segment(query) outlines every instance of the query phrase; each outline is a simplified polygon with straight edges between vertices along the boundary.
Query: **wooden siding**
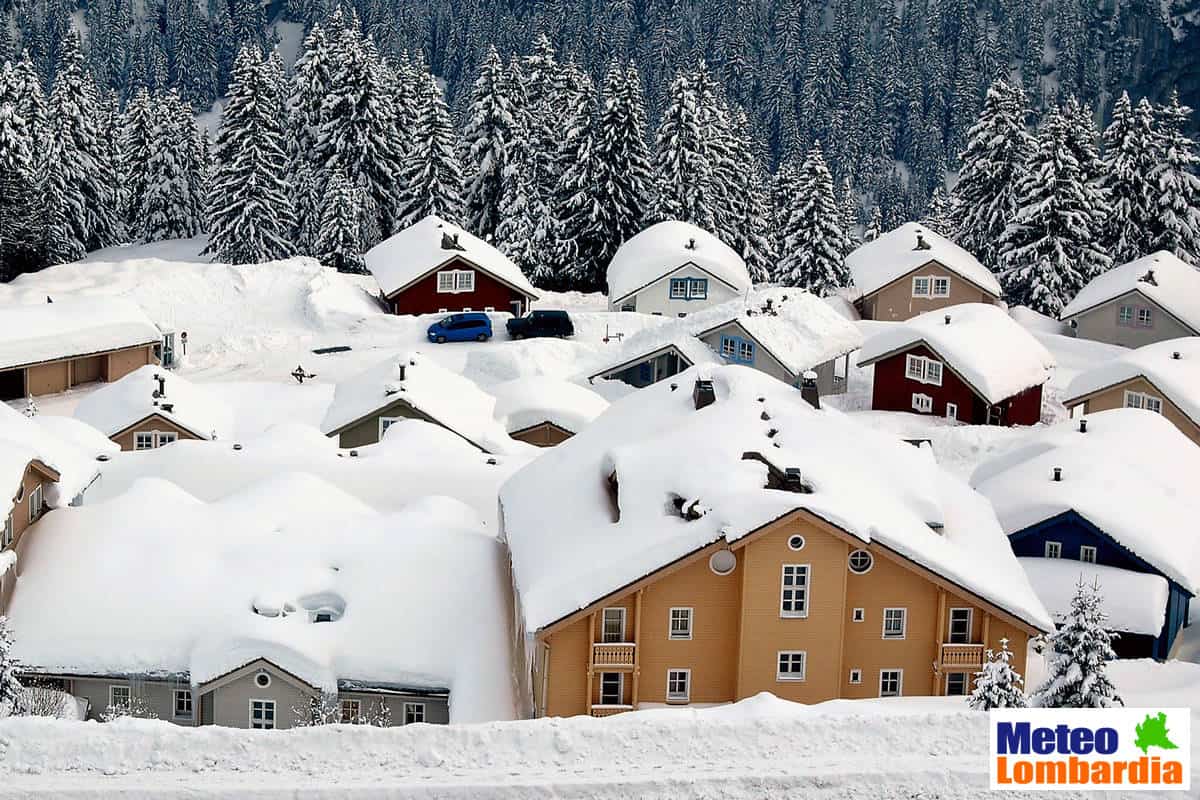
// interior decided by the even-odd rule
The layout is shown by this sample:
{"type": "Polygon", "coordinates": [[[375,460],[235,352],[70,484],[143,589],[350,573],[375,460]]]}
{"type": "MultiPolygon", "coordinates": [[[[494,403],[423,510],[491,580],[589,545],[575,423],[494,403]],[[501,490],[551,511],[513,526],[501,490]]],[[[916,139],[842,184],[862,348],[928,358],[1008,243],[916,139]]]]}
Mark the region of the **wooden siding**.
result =
{"type": "Polygon", "coordinates": [[[118,380],[142,366],[154,363],[152,346],[115,351],[107,354],[107,366],[104,379],[110,382],[118,380]]]}
{"type": "Polygon", "coordinates": [[[104,381],[106,372],[107,360],[106,356],[91,356],[71,360],[71,385],[75,386],[88,383],[104,381]]]}
{"type": "Polygon", "coordinates": [[[31,365],[25,368],[25,387],[29,395],[38,396],[63,392],[75,385],[96,381],[114,381],[142,366],[153,363],[153,346],[146,345],[120,350],[104,352],[84,357],[64,359],[31,365]]]}
{"type": "Polygon", "coordinates": [[[1170,339],[1198,335],[1195,331],[1182,324],[1159,305],[1138,291],[1132,291],[1070,318],[1076,322],[1075,335],[1080,338],[1133,348],[1170,339]],[[1152,309],[1152,325],[1148,327],[1120,323],[1117,319],[1120,305],[1152,309]]]}
{"type": "Polygon", "coordinates": [[[864,319],[891,321],[902,321],[925,312],[963,303],[976,302],[995,304],[997,299],[944,266],[939,262],[934,260],[908,273],[860,300],[860,311],[864,319]],[[937,298],[912,296],[912,279],[919,276],[944,276],[950,278],[950,296],[937,298]]]}
{"type": "Polygon", "coordinates": [[[406,400],[397,400],[391,404],[353,423],[330,435],[338,435],[341,448],[353,448],[376,443],[380,440],[379,423],[380,417],[400,417],[425,421],[444,427],[459,435],[457,431],[447,427],[433,417],[413,407],[406,400]]]}
{"type": "Polygon", "coordinates": [[[510,433],[510,437],[516,440],[521,441],[540,447],[550,447],[555,446],[572,437],[573,433],[547,421],[540,424],[510,433]]]}
{"type": "Polygon", "coordinates": [[[495,311],[522,314],[528,307],[529,297],[503,283],[468,260],[457,257],[401,291],[394,293],[387,298],[392,312],[399,315],[439,313],[443,308],[448,312],[460,312],[468,309],[481,312],[491,306],[495,311]],[[437,291],[437,272],[454,269],[475,271],[475,288],[473,292],[441,293],[437,291]]]}
{"type": "Polygon", "coordinates": [[[64,360],[27,367],[26,378],[26,390],[30,395],[35,396],[60,393],[66,391],[70,386],[69,361],[64,360]]]}
{"type": "Polygon", "coordinates": [[[1083,398],[1083,412],[1089,414],[1111,409],[1124,407],[1124,392],[1128,390],[1148,394],[1162,399],[1163,404],[1162,414],[1184,434],[1196,444],[1200,446],[1200,425],[1193,421],[1159,389],[1143,377],[1139,376],[1083,398]]]}
{"type": "Polygon", "coordinates": [[[118,444],[123,451],[134,451],[136,433],[152,431],[165,432],[175,432],[180,440],[195,440],[199,438],[191,432],[158,414],[153,414],[109,438],[118,444]]]}

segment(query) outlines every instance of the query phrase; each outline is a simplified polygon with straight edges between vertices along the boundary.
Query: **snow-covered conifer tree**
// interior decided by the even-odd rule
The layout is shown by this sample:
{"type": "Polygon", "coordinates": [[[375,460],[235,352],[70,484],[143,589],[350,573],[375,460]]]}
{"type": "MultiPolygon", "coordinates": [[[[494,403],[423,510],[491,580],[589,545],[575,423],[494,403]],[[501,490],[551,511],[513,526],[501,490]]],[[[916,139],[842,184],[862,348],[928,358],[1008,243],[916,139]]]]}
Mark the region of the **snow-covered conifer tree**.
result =
{"type": "Polygon", "coordinates": [[[289,139],[290,167],[290,182],[297,224],[296,239],[301,252],[313,252],[321,218],[321,197],[324,191],[324,172],[316,154],[325,120],[323,105],[333,86],[333,58],[324,27],[315,23],[304,40],[302,51],[294,65],[288,107],[291,135],[289,139]]]}
{"type": "Polygon", "coordinates": [[[23,89],[12,66],[7,63],[0,65],[0,280],[8,280],[20,273],[39,265],[41,233],[41,201],[38,178],[39,168],[36,150],[36,132],[32,121],[21,114],[15,93],[23,89]]]}
{"type": "Polygon", "coordinates": [[[16,676],[16,670],[17,666],[12,654],[14,639],[6,616],[0,615],[0,711],[15,714],[23,713],[25,709],[23,688],[16,676]]]}
{"type": "Polygon", "coordinates": [[[145,173],[145,188],[136,222],[142,240],[147,242],[190,237],[199,233],[202,226],[202,188],[198,181],[201,170],[196,163],[195,138],[197,134],[190,110],[176,92],[172,92],[154,104],[150,132],[150,156],[142,167],[145,173]]]}
{"type": "Polygon", "coordinates": [[[840,214],[831,176],[817,142],[809,151],[799,171],[795,196],[792,201],[792,209],[785,222],[781,233],[783,241],[779,280],[784,285],[800,287],[819,296],[827,295],[850,282],[844,263],[845,237],[840,225],[840,214]]]}
{"type": "Polygon", "coordinates": [[[879,238],[883,232],[883,227],[881,211],[879,205],[874,205],[867,226],[864,232],[864,241],[869,242],[879,238]]]}
{"type": "Polygon", "coordinates": [[[1135,110],[1131,105],[1128,94],[1123,92],[1114,104],[1110,123],[1103,133],[1103,185],[1109,205],[1109,217],[1103,232],[1102,241],[1115,263],[1125,263],[1151,252],[1151,233],[1157,213],[1157,191],[1151,176],[1155,167],[1153,110],[1144,98],[1135,110]]]}
{"type": "Polygon", "coordinates": [[[655,170],[657,197],[654,215],[657,220],[675,219],[689,222],[710,231],[715,229],[713,199],[710,194],[713,168],[706,155],[705,121],[692,76],[681,72],[672,82],[668,91],[667,102],[656,136],[655,170]]]}
{"type": "Polygon", "coordinates": [[[596,122],[595,157],[595,200],[599,209],[602,229],[598,240],[603,249],[594,256],[597,262],[606,264],[619,246],[643,228],[651,199],[652,180],[649,153],[645,139],[645,117],[640,80],[632,63],[626,68],[614,63],[610,68],[605,83],[600,113],[596,122]]]}
{"type": "Polygon", "coordinates": [[[604,286],[606,264],[600,260],[607,244],[602,241],[603,223],[596,196],[597,186],[595,179],[597,172],[593,123],[595,104],[593,87],[584,73],[571,63],[564,68],[564,78],[566,106],[560,163],[563,167],[552,205],[555,243],[551,261],[534,277],[539,286],[595,291],[604,286]]]}
{"type": "Polygon", "coordinates": [[[842,182],[839,200],[839,223],[843,236],[841,251],[844,255],[848,254],[860,244],[857,233],[858,217],[860,203],[857,195],[853,188],[850,178],[846,177],[842,182]]]}
{"type": "Polygon", "coordinates": [[[400,195],[397,229],[403,229],[434,213],[451,223],[459,223],[463,214],[462,185],[462,168],[455,149],[455,135],[446,104],[441,90],[432,76],[425,74],[422,78],[423,90],[419,103],[419,110],[410,148],[406,154],[399,181],[400,195]]]}
{"type": "Polygon", "coordinates": [[[321,223],[315,245],[315,252],[325,266],[332,267],[341,272],[366,273],[361,236],[361,222],[360,218],[361,200],[358,191],[341,172],[334,172],[327,181],[321,223]]]}
{"type": "Polygon", "coordinates": [[[728,242],[744,259],[753,281],[757,283],[769,282],[778,259],[771,183],[752,149],[747,117],[743,110],[739,109],[734,113],[731,146],[733,160],[738,165],[736,180],[733,190],[740,198],[737,208],[741,216],[734,228],[734,237],[728,242]]]}
{"type": "Polygon", "coordinates": [[[1173,91],[1168,104],[1158,109],[1157,162],[1150,177],[1157,191],[1157,210],[1154,240],[1151,249],[1169,251],[1187,263],[1200,268],[1200,161],[1195,142],[1185,134],[1185,127],[1191,112],[1190,108],[1179,103],[1178,91],[1173,91]]]}
{"type": "Polygon", "coordinates": [[[953,233],[952,225],[949,215],[950,211],[949,200],[943,188],[939,184],[931,195],[923,217],[921,223],[936,232],[949,238],[953,233]]]}
{"type": "Polygon", "coordinates": [[[975,673],[975,685],[968,699],[968,704],[972,709],[987,711],[997,708],[1023,708],[1028,705],[1023,689],[1023,678],[1011,663],[1012,653],[1008,647],[1008,638],[1002,638],[1000,651],[987,650],[982,671],[975,673]]]}
{"type": "Polygon", "coordinates": [[[492,47],[485,58],[473,88],[462,135],[467,157],[468,173],[464,195],[466,227],[485,240],[492,240],[500,221],[500,206],[515,137],[519,134],[519,126],[509,89],[509,80],[496,49],[492,47]]]}
{"type": "Polygon", "coordinates": [[[125,187],[125,207],[122,211],[124,220],[129,230],[140,231],[139,220],[148,179],[146,167],[151,155],[151,132],[155,118],[154,109],[149,92],[143,88],[137,90],[127,103],[123,117],[119,141],[119,172],[125,187]]]}
{"type": "Polygon", "coordinates": [[[1105,628],[1106,619],[1099,584],[1088,585],[1080,580],[1071,603],[1071,609],[1053,634],[1049,635],[1048,674],[1044,682],[1030,697],[1030,706],[1049,708],[1106,708],[1124,704],[1106,672],[1107,662],[1117,658],[1111,642],[1116,635],[1105,628]]]}

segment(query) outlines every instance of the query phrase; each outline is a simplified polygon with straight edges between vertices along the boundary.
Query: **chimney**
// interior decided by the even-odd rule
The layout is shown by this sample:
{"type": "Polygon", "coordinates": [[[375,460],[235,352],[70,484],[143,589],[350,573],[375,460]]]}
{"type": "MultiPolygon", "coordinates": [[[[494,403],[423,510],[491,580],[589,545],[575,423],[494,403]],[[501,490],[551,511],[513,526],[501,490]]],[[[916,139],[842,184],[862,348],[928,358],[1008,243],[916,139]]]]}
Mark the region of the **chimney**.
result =
{"type": "Polygon", "coordinates": [[[163,411],[167,413],[172,413],[174,405],[173,403],[164,403],[160,405],[160,406],[163,411]]]}
{"type": "Polygon", "coordinates": [[[1158,286],[1153,269],[1149,269],[1145,274],[1140,280],[1141,282],[1145,282],[1153,286],[1158,286]]]}
{"type": "Polygon", "coordinates": [[[1083,433],[1087,433],[1087,419],[1081,419],[1079,425],[1079,432],[1083,433]]]}
{"type": "Polygon", "coordinates": [[[1172,354],[1172,359],[1175,360],[1181,360],[1182,357],[1180,351],[1174,351],[1172,354]]]}
{"type": "Polygon", "coordinates": [[[459,238],[458,234],[450,234],[443,231],[441,239],[441,249],[446,250],[459,251],[463,251],[466,249],[458,243],[459,238]]]}
{"type": "Polygon", "coordinates": [[[802,376],[800,389],[802,399],[804,400],[815,409],[820,409],[820,399],[817,381],[818,377],[816,372],[809,370],[804,372],[802,376]]]}
{"type": "Polygon", "coordinates": [[[689,238],[685,248],[689,250],[695,250],[696,246],[695,239],[693,238],[689,238]]]}
{"type": "Polygon", "coordinates": [[[944,322],[946,325],[950,325],[951,321],[951,315],[947,314],[944,317],[944,322]]]}
{"type": "Polygon", "coordinates": [[[711,380],[697,378],[694,385],[693,396],[695,409],[699,410],[712,404],[716,400],[714,387],[711,380]]]}
{"type": "Polygon", "coordinates": [[[160,374],[155,374],[154,379],[158,384],[158,392],[153,397],[160,398],[165,397],[165,377],[160,374]]]}
{"type": "Polygon", "coordinates": [[[1060,467],[1054,467],[1052,480],[1055,482],[1061,482],[1063,469],[1060,467]]]}
{"type": "Polygon", "coordinates": [[[406,365],[403,363],[399,363],[399,379],[402,383],[405,379],[406,375],[406,365]]]}
{"type": "Polygon", "coordinates": [[[802,478],[801,472],[800,468],[790,467],[785,469],[784,473],[783,488],[784,490],[796,493],[806,493],[802,478]]]}
{"type": "Polygon", "coordinates": [[[925,240],[922,232],[918,231],[916,234],[917,245],[914,249],[922,251],[931,249],[930,245],[925,240]]]}

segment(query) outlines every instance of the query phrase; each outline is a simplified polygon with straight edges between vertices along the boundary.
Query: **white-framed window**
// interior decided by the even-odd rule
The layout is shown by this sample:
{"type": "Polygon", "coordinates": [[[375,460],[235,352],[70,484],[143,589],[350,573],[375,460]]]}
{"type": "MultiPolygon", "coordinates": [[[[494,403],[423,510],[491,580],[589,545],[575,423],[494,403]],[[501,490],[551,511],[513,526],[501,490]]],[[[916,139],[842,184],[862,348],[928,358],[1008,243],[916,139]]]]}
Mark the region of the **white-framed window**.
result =
{"type": "Polygon", "coordinates": [[[853,573],[859,575],[865,574],[873,568],[873,556],[869,551],[862,549],[856,549],[849,554],[847,561],[848,569],[853,573]]]}
{"type": "Polygon", "coordinates": [[[626,608],[622,607],[603,608],[602,615],[602,643],[619,643],[625,641],[626,608]]]}
{"type": "Polygon", "coordinates": [[[192,719],[193,715],[193,699],[191,689],[176,689],[173,693],[173,697],[174,717],[178,719],[192,719]]]}
{"type": "Polygon", "coordinates": [[[154,436],[153,432],[147,431],[140,431],[135,433],[135,437],[134,442],[135,446],[135,450],[148,450],[154,448],[154,436]]]}
{"type": "Polygon", "coordinates": [[[669,297],[672,299],[686,299],[688,291],[687,279],[683,278],[672,278],[669,283],[669,297]]]}
{"type": "Polygon", "coordinates": [[[1138,327],[1152,327],[1153,325],[1152,311],[1150,308],[1142,307],[1137,307],[1136,323],[1138,327]]]}
{"type": "Polygon", "coordinates": [[[1143,409],[1157,413],[1162,413],[1162,400],[1155,396],[1144,393],[1126,390],[1124,393],[1124,404],[1126,408],[1132,408],[1143,409]]]}
{"type": "Polygon", "coordinates": [[[949,420],[957,420],[958,416],[958,409],[957,404],[948,402],[945,408],[945,417],[949,420]]]}
{"type": "Polygon", "coordinates": [[[1096,563],[1097,555],[1097,548],[1094,546],[1082,545],[1080,548],[1080,560],[1087,563],[1096,563]]]}
{"type": "Polygon", "coordinates": [[[688,286],[688,295],[690,299],[703,299],[707,298],[707,279],[690,279],[688,286]]]}
{"type": "Polygon", "coordinates": [[[671,702],[690,702],[690,669],[669,669],[667,673],[667,688],[666,701],[671,702]]]}
{"type": "Polygon", "coordinates": [[[740,340],[738,347],[738,360],[745,362],[753,362],[754,358],[754,347],[753,343],[745,340],[740,340]]]}
{"type": "Polygon", "coordinates": [[[669,613],[669,639],[676,640],[692,640],[692,629],[693,607],[671,607],[669,613]]]}
{"type": "Polygon", "coordinates": [[[43,504],[43,489],[42,484],[38,483],[29,494],[28,502],[29,504],[28,510],[29,522],[32,523],[38,519],[41,513],[43,504]]]}
{"type": "Polygon", "coordinates": [[[11,511],[5,516],[3,529],[0,533],[0,549],[8,548],[14,540],[14,524],[12,512],[11,511]]]}
{"type": "Polygon", "coordinates": [[[601,705],[621,705],[623,698],[623,673],[615,672],[610,673],[601,673],[600,680],[600,692],[599,697],[601,705]]]}
{"type": "Polygon", "coordinates": [[[256,729],[270,730],[276,728],[276,704],[275,700],[257,699],[249,699],[249,728],[256,729]]]}
{"type": "Polygon", "coordinates": [[[344,724],[357,724],[362,720],[361,709],[361,701],[357,699],[345,699],[340,701],[340,722],[344,724]]]}
{"type": "Polygon", "coordinates": [[[948,673],[946,677],[946,696],[963,696],[967,694],[967,673],[957,672],[955,673],[948,673]]]}
{"type": "Polygon", "coordinates": [[[495,307],[493,306],[485,306],[484,311],[486,313],[494,313],[495,311],[495,307]]]}
{"type": "Polygon", "coordinates": [[[914,393],[912,396],[912,409],[920,413],[931,413],[933,401],[932,397],[928,395],[920,393],[914,393]]]}
{"type": "Polygon", "coordinates": [[[109,706],[115,708],[129,708],[131,701],[131,689],[129,685],[109,685],[109,706]]]}
{"type": "Polygon", "coordinates": [[[964,644],[970,642],[973,623],[973,609],[967,607],[949,608],[948,637],[948,643],[964,644]]]}
{"type": "Polygon", "coordinates": [[[424,723],[426,719],[426,704],[418,702],[405,702],[403,708],[404,724],[424,723]]]}
{"type": "Polygon", "coordinates": [[[884,669],[880,670],[879,693],[879,697],[885,697],[902,696],[903,680],[903,669],[884,669]]]}
{"type": "Polygon", "coordinates": [[[937,276],[932,278],[932,297],[950,297],[950,278],[946,276],[937,276]]]}
{"type": "Polygon", "coordinates": [[[1061,542],[1053,541],[1046,541],[1044,545],[1044,557],[1049,558],[1061,558],[1062,548],[1061,542]]]}
{"type": "Polygon", "coordinates": [[[925,383],[941,386],[942,382],[943,366],[941,362],[934,360],[926,359],[925,364],[925,383]]]}
{"type": "Polygon", "coordinates": [[[178,432],[159,432],[157,446],[163,446],[178,441],[178,432]]]}
{"type": "Polygon", "coordinates": [[[852,622],[857,623],[865,622],[865,608],[859,607],[855,607],[852,611],[852,622]]]}
{"type": "Polygon", "coordinates": [[[787,543],[790,550],[797,551],[801,550],[805,545],[805,538],[799,534],[795,534],[788,537],[787,543]]]}
{"type": "Polygon", "coordinates": [[[943,364],[938,360],[910,354],[906,354],[906,378],[920,382],[935,385],[942,386],[943,364]]]}
{"type": "Polygon", "coordinates": [[[904,639],[906,635],[906,624],[907,612],[906,608],[892,607],[884,609],[883,616],[882,639],[904,639]]]}
{"type": "Polygon", "coordinates": [[[849,684],[862,684],[862,670],[859,668],[854,668],[849,670],[849,684]]]}
{"type": "Polygon", "coordinates": [[[788,618],[807,618],[809,574],[811,565],[805,564],[782,564],[781,589],[780,616],[788,618]]]}
{"type": "Polygon", "coordinates": [[[379,439],[382,440],[385,433],[391,425],[398,422],[405,417],[393,416],[381,416],[378,421],[379,429],[379,439]]]}
{"type": "Polygon", "coordinates": [[[1118,309],[1118,324],[1128,325],[1132,323],[1133,315],[1134,310],[1132,306],[1126,305],[1121,305],[1118,309]]]}
{"type": "Polygon", "coordinates": [[[926,297],[930,296],[930,278],[927,276],[918,276],[913,278],[912,291],[913,297],[926,297]]]}
{"type": "Polygon", "coordinates": [[[804,681],[806,672],[806,651],[778,651],[777,656],[777,682],[796,681],[804,681]]]}
{"type": "Polygon", "coordinates": [[[723,357],[731,359],[736,358],[737,349],[734,337],[726,336],[722,336],[720,344],[720,353],[723,357]]]}
{"type": "Polygon", "coordinates": [[[437,293],[449,293],[472,292],[475,288],[475,270],[445,270],[437,273],[437,293]]]}

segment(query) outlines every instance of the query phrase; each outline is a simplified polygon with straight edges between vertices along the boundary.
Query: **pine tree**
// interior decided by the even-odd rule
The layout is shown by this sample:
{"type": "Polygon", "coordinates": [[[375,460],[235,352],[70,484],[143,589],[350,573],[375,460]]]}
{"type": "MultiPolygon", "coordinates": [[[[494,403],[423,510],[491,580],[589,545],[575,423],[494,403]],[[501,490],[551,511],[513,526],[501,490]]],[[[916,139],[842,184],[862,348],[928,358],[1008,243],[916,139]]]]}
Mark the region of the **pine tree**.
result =
{"type": "Polygon", "coordinates": [[[288,106],[291,135],[289,139],[290,169],[290,182],[297,225],[295,237],[301,252],[314,252],[321,216],[321,197],[324,191],[323,168],[318,156],[318,147],[326,119],[324,115],[324,102],[333,90],[333,56],[323,27],[316,23],[303,41],[302,51],[294,67],[288,106]]]}
{"type": "Polygon", "coordinates": [[[706,154],[705,123],[692,77],[683,72],[672,81],[665,110],[656,135],[656,169],[657,199],[655,217],[660,220],[681,220],[711,231],[715,229],[714,203],[711,195],[712,167],[706,154]]]}
{"type": "Polygon", "coordinates": [[[442,92],[433,77],[427,74],[423,78],[423,92],[419,105],[419,111],[412,139],[413,143],[407,154],[401,172],[399,210],[396,228],[403,229],[431,214],[435,214],[449,222],[458,223],[463,216],[462,183],[462,170],[455,148],[454,131],[442,92]]]}
{"type": "Polygon", "coordinates": [[[1110,207],[1109,218],[1103,233],[1102,241],[1116,263],[1126,263],[1152,251],[1151,233],[1156,215],[1158,192],[1151,177],[1155,166],[1153,110],[1145,98],[1133,110],[1127,93],[1123,93],[1113,105],[1112,120],[1104,132],[1103,184],[1110,207]]]}
{"type": "Polygon", "coordinates": [[[872,209],[871,215],[867,226],[864,233],[864,241],[869,242],[877,239],[883,234],[882,218],[879,206],[875,205],[872,209]]]}
{"type": "Polygon", "coordinates": [[[151,132],[154,121],[154,110],[149,93],[145,88],[137,90],[128,102],[122,120],[119,151],[119,173],[125,188],[123,219],[130,230],[138,231],[139,219],[148,180],[146,168],[151,152],[151,132]]]}
{"type": "Polygon", "coordinates": [[[975,674],[975,685],[968,699],[968,704],[972,709],[986,711],[998,708],[1023,708],[1027,706],[1027,701],[1023,691],[1023,678],[1011,663],[1012,653],[1008,647],[1008,639],[1003,637],[1000,641],[1001,649],[998,653],[990,649],[986,650],[984,668],[975,674]]]}
{"type": "Polygon", "coordinates": [[[41,201],[38,177],[39,170],[36,156],[37,138],[33,121],[20,113],[17,95],[25,89],[12,66],[7,63],[0,65],[0,280],[8,280],[20,273],[38,266],[41,259],[41,201]]]}
{"type": "Polygon", "coordinates": [[[361,205],[359,193],[342,173],[336,171],[327,182],[325,201],[318,235],[315,242],[315,250],[323,265],[348,273],[366,273],[362,252],[360,211],[361,205]]]}
{"type": "Polygon", "coordinates": [[[819,296],[828,295],[838,288],[848,285],[849,279],[844,262],[845,237],[840,225],[840,215],[831,177],[818,143],[810,149],[800,169],[792,211],[784,225],[782,255],[779,280],[785,285],[799,287],[819,296]]]}
{"type": "Polygon", "coordinates": [[[920,223],[943,236],[949,236],[952,231],[952,224],[949,217],[949,200],[943,188],[938,185],[930,197],[924,216],[920,223]]]}
{"type": "Polygon", "coordinates": [[[1168,250],[1187,263],[1200,268],[1200,161],[1195,142],[1184,133],[1191,112],[1190,108],[1179,103],[1178,91],[1173,91],[1168,104],[1159,110],[1158,157],[1150,177],[1157,190],[1157,211],[1155,233],[1152,250],[1168,250]]]}
{"type": "Polygon", "coordinates": [[[202,172],[195,144],[198,133],[190,110],[177,93],[172,92],[154,104],[150,129],[149,156],[143,166],[145,174],[145,188],[137,218],[141,239],[148,242],[169,239],[188,238],[198,234],[202,226],[203,202],[201,180],[202,172]]]}
{"type": "Polygon", "coordinates": [[[852,186],[850,178],[846,176],[842,183],[839,198],[839,223],[843,236],[841,251],[844,256],[853,251],[860,243],[857,233],[859,206],[859,199],[852,186]]]}
{"type": "Polygon", "coordinates": [[[605,83],[601,110],[596,125],[595,156],[595,200],[601,212],[599,239],[604,248],[594,256],[598,262],[607,263],[620,245],[644,228],[651,198],[651,170],[649,154],[645,139],[645,117],[640,80],[632,64],[627,69],[615,64],[610,67],[605,83]]]}
{"type": "Polygon", "coordinates": [[[23,688],[16,677],[17,665],[12,654],[14,640],[7,617],[0,615],[0,710],[4,710],[14,715],[23,713],[25,709],[25,697],[23,688]]]}
{"type": "Polygon", "coordinates": [[[1030,706],[1046,708],[1107,708],[1124,704],[1106,673],[1107,662],[1117,657],[1111,643],[1116,635],[1105,628],[1107,616],[1102,607],[1103,603],[1098,582],[1088,587],[1081,579],[1071,603],[1071,610],[1049,639],[1048,674],[1044,682],[1030,697],[1030,706]]]}
{"type": "Polygon", "coordinates": [[[500,206],[504,191],[505,176],[508,171],[515,137],[520,134],[504,67],[496,50],[493,46],[488,52],[473,88],[463,132],[463,140],[467,155],[469,175],[464,195],[466,224],[475,234],[486,240],[493,239],[500,220],[500,206]]]}
{"type": "Polygon", "coordinates": [[[733,160],[738,166],[733,193],[741,198],[737,206],[740,217],[733,226],[734,235],[728,243],[743,257],[754,283],[770,282],[778,257],[776,246],[776,231],[771,183],[753,152],[746,113],[739,109],[734,115],[731,148],[733,160]]]}
{"type": "Polygon", "coordinates": [[[596,198],[598,171],[593,122],[595,106],[592,86],[584,74],[571,64],[565,70],[568,87],[563,142],[560,158],[564,167],[556,190],[552,209],[555,241],[551,260],[535,278],[539,286],[586,291],[597,291],[604,287],[607,264],[602,259],[608,243],[603,240],[603,212],[596,198]]]}

